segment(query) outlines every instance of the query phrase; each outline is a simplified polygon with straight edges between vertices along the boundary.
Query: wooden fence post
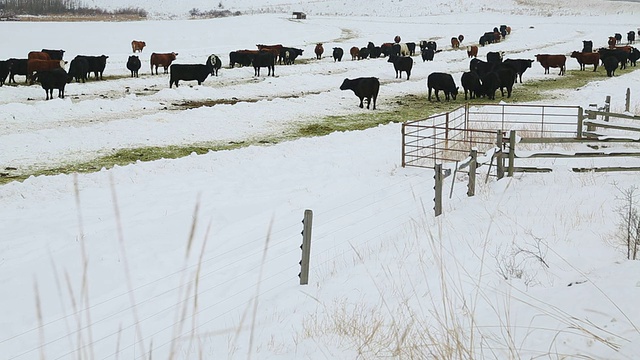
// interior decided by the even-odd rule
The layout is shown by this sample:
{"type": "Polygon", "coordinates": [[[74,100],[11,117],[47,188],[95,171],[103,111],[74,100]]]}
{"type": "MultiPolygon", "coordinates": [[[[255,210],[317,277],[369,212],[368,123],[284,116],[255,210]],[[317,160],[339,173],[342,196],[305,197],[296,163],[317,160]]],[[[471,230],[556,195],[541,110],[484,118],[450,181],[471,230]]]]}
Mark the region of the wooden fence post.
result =
{"type": "Polygon", "coordinates": [[[577,137],[578,139],[582,139],[583,135],[583,129],[584,115],[584,111],[582,107],[578,107],[578,116],[577,133],[577,137]]]}
{"type": "Polygon", "coordinates": [[[609,117],[608,113],[610,112],[610,106],[611,96],[608,95],[606,98],[604,107],[604,111],[607,113],[604,117],[604,121],[608,122],[609,121],[609,117]]]}
{"type": "Polygon", "coordinates": [[[435,216],[439,216],[442,212],[442,191],[443,183],[442,168],[442,164],[435,164],[434,169],[435,174],[434,175],[435,184],[434,187],[435,192],[434,203],[434,210],[435,216]]]}
{"type": "Polygon", "coordinates": [[[312,210],[305,210],[304,214],[303,223],[303,232],[302,230],[303,240],[302,244],[300,247],[302,251],[302,259],[300,262],[301,267],[301,271],[299,275],[300,281],[300,285],[307,285],[309,276],[310,251],[311,239],[312,221],[313,215],[312,210]]]}
{"type": "Polygon", "coordinates": [[[470,197],[475,195],[476,174],[477,164],[477,149],[473,148],[475,149],[472,149],[470,154],[471,160],[469,164],[469,168],[468,187],[467,195],[470,197]]]}
{"type": "Polygon", "coordinates": [[[407,124],[403,123],[401,128],[402,134],[402,159],[401,163],[403,168],[406,167],[405,150],[406,152],[405,145],[406,147],[405,136],[406,133],[405,126],[407,124]]]}
{"type": "Polygon", "coordinates": [[[504,176],[504,168],[503,145],[503,134],[501,130],[497,130],[497,136],[496,145],[498,149],[496,156],[496,174],[498,179],[502,179],[504,176]]]}
{"type": "Polygon", "coordinates": [[[515,159],[515,153],[516,135],[516,131],[514,130],[510,130],[509,143],[509,158],[508,173],[508,177],[512,177],[514,173],[515,163],[514,165],[515,159]]]}

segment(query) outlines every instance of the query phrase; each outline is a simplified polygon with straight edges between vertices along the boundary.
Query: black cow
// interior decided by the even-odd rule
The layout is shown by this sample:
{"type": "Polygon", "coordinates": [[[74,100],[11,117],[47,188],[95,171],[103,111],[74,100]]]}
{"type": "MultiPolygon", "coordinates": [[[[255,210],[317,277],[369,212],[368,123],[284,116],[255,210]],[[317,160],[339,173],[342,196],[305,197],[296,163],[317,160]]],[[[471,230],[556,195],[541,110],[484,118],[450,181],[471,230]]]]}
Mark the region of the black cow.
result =
{"type": "Polygon", "coordinates": [[[141,68],[141,62],[138,56],[136,55],[130,55],[128,59],[126,66],[129,71],[130,69],[131,75],[131,77],[138,77],[138,73],[140,68],[141,68]]]}
{"type": "Polygon", "coordinates": [[[415,54],[415,50],[416,46],[415,42],[407,42],[406,44],[409,50],[409,56],[414,56],[415,54]]]}
{"type": "Polygon", "coordinates": [[[487,62],[492,63],[501,63],[503,58],[503,52],[488,52],[487,55],[487,62]]]}
{"type": "Polygon", "coordinates": [[[628,44],[633,44],[635,41],[635,32],[633,31],[629,31],[627,35],[628,44]]]}
{"type": "Polygon", "coordinates": [[[494,42],[495,42],[495,36],[494,32],[485,32],[481,37],[479,41],[479,42],[481,46],[485,46],[486,44],[490,44],[494,42]]]}
{"type": "Polygon", "coordinates": [[[106,66],[106,61],[108,56],[104,55],[98,56],[91,56],[79,55],[75,58],[81,57],[86,58],[89,64],[89,68],[87,78],[89,77],[90,73],[94,73],[96,80],[98,79],[103,80],[103,73],[106,66]]]}
{"type": "Polygon", "coordinates": [[[507,34],[507,25],[500,25],[499,31],[502,37],[502,38],[506,38],[507,34]]]}
{"type": "Polygon", "coordinates": [[[495,100],[495,94],[496,90],[500,87],[500,80],[497,72],[493,71],[486,74],[481,77],[482,85],[482,93],[487,96],[488,100],[495,100]]]}
{"type": "Polygon", "coordinates": [[[481,83],[480,78],[475,72],[464,72],[461,77],[461,83],[465,93],[465,100],[467,100],[467,94],[469,91],[469,98],[473,99],[482,95],[482,87],[481,83]]]}
{"type": "Polygon", "coordinates": [[[369,49],[369,57],[372,58],[380,58],[382,54],[382,52],[381,47],[377,46],[373,46],[375,47],[369,49]]]}
{"type": "Polygon", "coordinates": [[[583,48],[581,52],[584,53],[588,53],[593,52],[593,43],[591,40],[587,41],[583,40],[583,48]]]}
{"type": "Polygon", "coordinates": [[[25,83],[29,82],[28,81],[27,72],[28,68],[27,63],[28,65],[28,59],[21,59],[11,58],[7,60],[10,64],[9,83],[16,83],[14,76],[17,75],[22,75],[26,77],[25,83]]]}
{"type": "Polygon", "coordinates": [[[428,100],[431,101],[431,96],[432,90],[435,90],[436,101],[440,101],[438,94],[439,90],[443,90],[445,97],[447,101],[451,98],[455,100],[458,93],[458,87],[456,87],[453,77],[449,74],[437,72],[429,74],[427,81],[428,93],[428,100]]]}
{"type": "Polygon", "coordinates": [[[363,109],[363,99],[367,98],[367,109],[369,109],[371,101],[373,100],[373,110],[377,109],[376,108],[376,102],[379,91],[380,84],[378,78],[374,77],[360,77],[362,78],[350,79],[345,79],[340,87],[341,90],[352,90],[356,96],[360,99],[359,107],[363,109]]]}
{"type": "Polygon", "coordinates": [[[58,69],[40,71],[36,72],[31,78],[32,83],[36,81],[40,82],[42,87],[45,91],[46,95],[46,100],[53,99],[53,90],[57,88],[59,92],[58,95],[59,98],[64,98],[64,90],[68,79],[68,75],[66,71],[61,68],[56,68],[58,69]]]}
{"type": "Polygon", "coordinates": [[[218,75],[219,70],[222,66],[222,63],[220,58],[216,55],[212,54],[207,58],[207,62],[211,64],[212,66],[212,70],[211,75],[219,76],[218,75]]]}
{"type": "Polygon", "coordinates": [[[260,67],[268,67],[268,76],[275,76],[275,63],[276,59],[273,53],[266,51],[259,51],[257,55],[252,59],[252,65],[254,68],[254,76],[260,76],[260,67]]]}
{"type": "Polygon", "coordinates": [[[423,41],[425,40],[419,42],[419,44],[421,51],[424,51],[425,49],[429,49],[435,52],[436,50],[437,52],[437,43],[434,41],[423,41]]]}
{"type": "Polygon", "coordinates": [[[364,47],[359,49],[358,56],[359,59],[365,59],[369,57],[369,49],[366,47],[364,47]]]}
{"type": "Polygon", "coordinates": [[[4,61],[0,61],[0,86],[4,85],[5,82],[11,70],[12,61],[6,60],[4,61]]]}
{"type": "Polygon", "coordinates": [[[622,35],[620,33],[616,33],[615,32],[614,37],[616,41],[616,44],[620,44],[622,39],[622,35]]]}
{"type": "Polygon", "coordinates": [[[413,59],[408,56],[400,56],[390,55],[388,61],[388,62],[393,63],[396,74],[396,78],[401,78],[402,71],[406,72],[407,76],[407,80],[409,80],[411,74],[411,70],[413,65],[413,59]]]}
{"type": "Polygon", "coordinates": [[[344,50],[342,48],[338,47],[335,47],[334,46],[332,55],[334,59],[334,62],[338,61],[340,62],[344,54],[344,50]]]}
{"type": "Polygon", "coordinates": [[[479,59],[475,58],[474,58],[470,60],[470,71],[475,72],[482,78],[483,76],[493,70],[493,69],[495,65],[494,63],[485,62],[479,59]]]}
{"type": "Polygon", "coordinates": [[[80,56],[77,56],[70,62],[68,74],[68,78],[67,82],[72,82],[75,77],[76,82],[82,81],[84,83],[87,79],[87,75],[89,72],[89,64],[88,60],[84,57],[80,56]]]}
{"type": "Polygon", "coordinates": [[[58,50],[42,49],[41,51],[46,53],[49,54],[51,60],[63,60],[64,52],[66,51],[62,50],[58,50]]]}
{"type": "Polygon", "coordinates": [[[426,61],[432,61],[434,57],[434,50],[430,49],[425,49],[421,51],[421,56],[423,60],[423,62],[426,61]]]}
{"type": "Polygon", "coordinates": [[[391,55],[400,56],[401,52],[401,45],[397,43],[394,43],[391,47],[391,51],[389,55],[391,55]]]}
{"type": "Polygon", "coordinates": [[[304,50],[302,49],[287,47],[283,47],[281,50],[280,54],[280,58],[283,59],[285,65],[291,65],[295,63],[295,59],[299,56],[302,56],[304,50]]]}
{"type": "Polygon", "coordinates": [[[527,69],[532,67],[532,62],[533,64],[534,60],[524,59],[508,59],[504,60],[503,64],[513,69],[517,74],[520,80],[520,83],[522,83],[522,75],[526,70],[527,69]]]}
{"type": "Polygon", "coordinates": [[[636,62],[640,59],[640,51],[636,48],[632,48],[632,52],[628,55],[629,62],[630,62],[632,66],[636,66],[636,62]]]}
{"type": "Polygon", "coordinates": [[[229,66],[230,68],[234,68],[235,64],[239,64],[241,66],[250,66],[255,55],[254,53],[242,51],[232,51],[229,55],[229,66]]]}
{"type": "Polygon", "coordinates": [[[603,58],[602,57],[602,62],[606,70],[607,76],[610,77],[614,76],[614,72],[618,67],[619,60],[614,56],[607,56],[603,58]]]}
{"type": "Polygon", "coordinates": [[[214,72],[214,68],[211,62],[212,59],[208,59],[205,64],[172,64],[170,67],[170,89],[174,83],[177,88],[180,80],[189,81],[197,81],[200,86],[208,76],[214,72]]]}
{"type": "Polygon", "coordinates": [[[615,57],[620,65],[620,69],[625,69],[630,54],[626,51],[619,49],[615,49],[601,48],[597,51],[600,54],[600,58],[604,65],[604,59],[607,57],[615,57]]]}
{"type": "Polygon", "coordinates": [[[507,66],[499,66],[493,70],[498,74],[499,81],[499,85],[501,92],[503,98],[504,96],[504,88],[508,89],[507,90],[507,97],[510,98],[511,96],[512,90],[517,74],[513,69],[507,66]]]}

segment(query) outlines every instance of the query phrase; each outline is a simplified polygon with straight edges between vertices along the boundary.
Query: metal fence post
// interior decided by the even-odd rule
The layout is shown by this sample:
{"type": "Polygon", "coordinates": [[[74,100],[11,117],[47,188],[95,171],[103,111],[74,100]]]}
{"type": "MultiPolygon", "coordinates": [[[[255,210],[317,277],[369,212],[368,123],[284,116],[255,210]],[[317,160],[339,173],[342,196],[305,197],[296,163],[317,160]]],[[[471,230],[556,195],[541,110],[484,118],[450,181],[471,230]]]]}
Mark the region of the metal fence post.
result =
{"type": "Polygon", "coordinates": [[[625,111],[628,112],[630,111],[630,102],[631,92],[630,88],[627,88],[626,95],[625,107],[625,111]]]}
{"type": "Polygon", "coordinates": [[[503,134],[501,130],[497,130],[497,136],[496,145],[498,149],[496,156],[496,174],[498,179],[502,179],[504,176],[504,166],[503,147],[504,149],[503,140],[503,134]]]}
{"type": "Polygon", "coordinates": [[[434,203],[434,210],[435,216],[441,215],[442,211],[442,191],[443,183],[442,168],[442,164],[435,164],[434,169],[435,174],[434,175],[435,184],[434,187],[435,192],[434,203]]]}
{"type": "Polygon", "coordinates": [[[301,271],[299,275],[300,281],[300,285],[307,285],[309,276],[310,251],[311,239],[312,221],[313,215],[312,210],[305,210],[304,214],[303,223],[303,232],[302,230],[303,240],[302,244],[300,247],[302,251],[302,258],[299,264],[301,265],[301,271]]]}

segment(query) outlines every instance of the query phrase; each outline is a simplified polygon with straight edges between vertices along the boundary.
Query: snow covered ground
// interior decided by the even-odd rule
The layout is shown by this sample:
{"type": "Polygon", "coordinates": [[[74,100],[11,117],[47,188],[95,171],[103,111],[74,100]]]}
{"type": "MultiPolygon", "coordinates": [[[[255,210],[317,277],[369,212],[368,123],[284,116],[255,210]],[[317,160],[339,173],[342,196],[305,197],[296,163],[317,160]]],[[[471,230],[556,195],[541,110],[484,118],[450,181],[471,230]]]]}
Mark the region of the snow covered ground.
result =
{"type": "MultiPolygon", "coordinates": [[[[466,198],[465,182],[459,177],[441,218],[432,217],[433,172],[400,166],[400,124],[391,124],[371,129],[183,158],[136,164],[90,174],[37,177],[0,186],[0,353],[8,359],[69,359],[155,358],[242,358],[275,359],[326,358],[444,358],[448,348],[471,352],[475,358],[581,357],[633,360],[640,342],[640,316],[636,308],[640,295],[639,262],[629,260],[616,238],[622,193],[638,184],[638,173],[573,173],[571,160],[549,160],[550,174],[521,174],[511,179],[482,181],[475,197],[466,198]],[[310,284],[298,285],[303,210],[314,210],[310,284]]],[[[480,59],[489,51],[505,51],[510,58],[533,58],[536,53],[571,53],[589,39],[604,47],[608,35],[636,29],[638,4],[602,1],[563,10],[552,17],[549,5],[506,3],[503,12],[488,11],[489,2],[451,1],[447,4],[407,1],[373,2],[380,13],[331,1],[304,2],[316,6],[307,12],[320,14],[298,22],[287,11],[212,20],[157,20],[117,23],[0,23],[1,32],[15,35],[0,50],[0,58],[25,57],[29,50],[64,48],[66,60],[78,54],[110,56],[105,75],[125,75],[131,40],[146,40],[141,77],[68,84],[66,98],[46,101],[39,85],[0,87],[0,166],[27,170],[86,160],[119,148],[241,141],[257,136],[278,134],[292,126],[331,115],[361,112],[352,93],[338,90],[343,78],[378,76],[383,84],[378,101],[380,111],[391,109],[394,96],[411,93],[426,98],[425,78],[433,71],[450,72],[457,81],[469,65],[465,50],[449,50],[448,38],[464,33],[467,45],[495,26],[506,23],[514,29],[506,41],[480,49],[480,59]],[[405,41],[435,40],[444,51],[431,63],[416,57],[411,80],[397,79],[387,59],[333,62],[329,49],[388,42],[397,34],[405,41]],[[254,77],[252,68],[227,69],[229,51],[254,48],[256,43],[279,43],[304,49],[305,64],[276,67],[276,77],[254,77]],[[178,89],[168,89],[168,75],[149,76],[148,57],[151,52],[179,52],[177,63],[202,63],[211,52],[221,55],[225,69],[199,86],[185,81],[178,89]],[[174,104],[184,100],[237,99],[237,104],[180,110],[174,104]],[[320,60],[310,60],[316,43],[324,42],[325,56],[320,60]]],[[[609,79],[605,77],[582,88],[554,93],[546,103],[586,106],[612,96],[612,109],[622,111],[626,88],[632,89],[632,109],[638,109],[639,71],[609,79]]],[[[157,6],[174,15],[199,5],[167,0],[157,6]]],[[[523,80],[558,77],[534,63],[523,80]]],[[[285,6],[264,2],[259,8],[285,6]]],[[[569,58],[569,70],[579,66],[569,58]]]]}

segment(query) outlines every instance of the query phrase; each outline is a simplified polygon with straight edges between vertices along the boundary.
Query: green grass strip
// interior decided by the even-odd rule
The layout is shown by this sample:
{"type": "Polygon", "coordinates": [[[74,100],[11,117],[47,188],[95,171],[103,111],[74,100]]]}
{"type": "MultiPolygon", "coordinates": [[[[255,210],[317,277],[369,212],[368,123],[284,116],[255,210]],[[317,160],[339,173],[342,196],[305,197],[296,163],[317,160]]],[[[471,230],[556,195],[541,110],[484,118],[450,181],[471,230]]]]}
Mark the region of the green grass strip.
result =
{"type": "MultiPolygon", "coordinates": [[[[239,142],[221,143],[211,142],[178,146],[148,147],[121,149],[112,154],[95,158],[90,161],[81,163],[72,163],[52,168],[15,170],[11,169],[0,170],[0,185],[13,181],[21,181],[31,176],[97,172],[103,168],[109,169],[116,165],[123,166],[140,161],[152,161],[162,159],[174,159],[184,157],[193,153],[204,154],[210,151],[232,150],[253,145],[273,144],[305,137],[323,136],[339,131],[363,130],[381,125],[425,118],[432,115],[452,110],[464,103],[498,103],[503,99],[498,89],[495,101],[489,101],[485,98],[464,101],[464,92],[460,92],[456,101],[428,101],[426,89],[424,93],[419,95],[410,94],[393,98],[391,102],[383,105],[384,110],[364,110],[356,114],[340,115],[330,115],[316,121],[291,128],[280,135],[249,139],[239,142]]],[[[514,86],[512,97],[508,99],[509,103],[533,102],[553,98],[549,91],[565,89],[572,92],[592,81],[607,79],[603,67],[595,72],[589,70],[583,71],[573,70],[567,71],[565,76],[547,75],[545,79],[528,81],[514,86]]],[[[216,100],[210,103],[188,102],[180,105],[186,109],[200,106],[214,106],[218,104],[231,104],[237,101],[216,100]]],[[[617,76],[634,71],[634,67],[624,70],[616,70],[617,76]]],[[[354,107],[357,103],[357,98],[353,96],[354,107]]]]}

